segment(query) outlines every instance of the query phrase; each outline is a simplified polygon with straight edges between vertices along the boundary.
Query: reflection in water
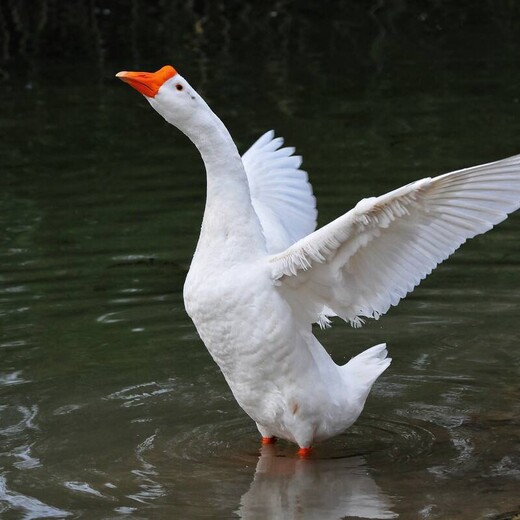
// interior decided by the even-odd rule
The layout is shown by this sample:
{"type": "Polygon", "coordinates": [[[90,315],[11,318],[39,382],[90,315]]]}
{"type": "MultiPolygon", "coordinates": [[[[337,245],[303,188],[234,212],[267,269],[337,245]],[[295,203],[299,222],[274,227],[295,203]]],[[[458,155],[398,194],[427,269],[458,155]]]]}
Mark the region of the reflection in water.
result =
{"type": "Polygon", "coordinates": [[[262,447],[261,455],[257,465],[255,476],[250,488],[241,498],[241,505],[237,513],[243,520],[262,519],[302,518],[311,519],[341,519],[347,517],[353,517],[371,519],[390,519],[399,516],[390,510],[391,503],[367,472],[363,457],[357,457],[338,459],[301,459],[276,456],[276,450],[274,446],[267,445],[262,447]]]}

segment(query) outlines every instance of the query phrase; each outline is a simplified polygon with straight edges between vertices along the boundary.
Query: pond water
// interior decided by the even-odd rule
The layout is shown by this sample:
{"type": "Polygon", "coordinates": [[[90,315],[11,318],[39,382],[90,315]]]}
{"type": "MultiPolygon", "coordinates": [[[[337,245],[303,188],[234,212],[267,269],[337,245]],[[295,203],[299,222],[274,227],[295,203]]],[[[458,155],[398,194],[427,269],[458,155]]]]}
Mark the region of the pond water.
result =
{"type": "MultiPolygon", "coordinates": [[[[198,236],[205,195],[204,167],[190,142],[153,112],[144,99],[110,75],[130,65],[122,62],[100,82],[84,77],[33,84],[13,81],[0,87],[0,207],[0,516],[5,519],[70,518],[106,519],[235,518],[249,519],[436,518],[494,518],[520,508],[520,286],[520,213],[489,233],[468,243],[386,316],[357,330],[336,321],[332,329],[317,333],[338,364],[376,343],[386,341],[394,361],[375,386],[359,421],[342,435],[318,445],[309,460],[297,459],[294,446],[284,442],[261,448],[255,425],[239,408],[183,309],[182,286],[198,236]]],[[[193,65],[178,69],[203,93],[228,126],[243,152],[263,131],[273,128],[302,154],[319,202],[320,226],[349,209],[362,197],[379,194],[416,179],[520,153],[519,73],[512,62],[483,51],[464,60],[457,54],[433,60],[403,55],[388,67],[377,62],[370,75],[339,66],[341,55],[296,56],[260,79],[253,63],[228,61],[206,74],[193,65]]]]}

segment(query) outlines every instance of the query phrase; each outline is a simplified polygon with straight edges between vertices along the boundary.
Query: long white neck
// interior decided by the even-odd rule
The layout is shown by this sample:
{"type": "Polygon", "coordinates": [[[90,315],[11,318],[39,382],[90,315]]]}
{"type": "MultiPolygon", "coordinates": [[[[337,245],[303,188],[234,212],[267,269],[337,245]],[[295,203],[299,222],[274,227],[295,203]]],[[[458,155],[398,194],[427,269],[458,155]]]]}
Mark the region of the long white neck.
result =
{"type": "Polygon", "coordinates": [[[243,260],[267,251],[260,223],[252,205],[248,181],[240,155],[226,127],[204,102],[204,107],[199,109],[190,121],[181,129],[192,141],[199,150],[205,165],[207,176],[207,194],[205,210],[197,252],[204,250],[212,253],[217,250],[220,258],[229,256],[230,260],[243,260]]]}

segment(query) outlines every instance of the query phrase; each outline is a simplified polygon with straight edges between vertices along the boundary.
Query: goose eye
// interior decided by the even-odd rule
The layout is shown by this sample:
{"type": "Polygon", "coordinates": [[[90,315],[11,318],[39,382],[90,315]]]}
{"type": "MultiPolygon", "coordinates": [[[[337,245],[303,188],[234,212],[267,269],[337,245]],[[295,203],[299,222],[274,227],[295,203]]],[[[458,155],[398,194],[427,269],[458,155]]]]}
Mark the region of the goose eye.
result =
{"type": "Polygon", "coordinates": [[[181,91],[183,90],[183,85],[179,84],[176,84],[175,86],[176,90],[181,91]]]}

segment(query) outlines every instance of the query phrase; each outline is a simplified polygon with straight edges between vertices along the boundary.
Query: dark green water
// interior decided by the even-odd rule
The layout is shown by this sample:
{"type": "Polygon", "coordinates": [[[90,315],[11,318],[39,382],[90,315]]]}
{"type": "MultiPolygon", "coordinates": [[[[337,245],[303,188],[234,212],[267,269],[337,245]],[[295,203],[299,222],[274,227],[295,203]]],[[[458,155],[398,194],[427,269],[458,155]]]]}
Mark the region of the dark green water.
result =
{"type": "MultiPolygon", "coordinates": [[[[319,445],[309,460],[296,459],[294,446],[282,443],[261,452],[254,424],[239,409],[183,310],[182,286],[197,239],[204,202],[205,182],[202,164],[192,144],[153,112],[145,101],[125,85],[109,78],[104,82],[58,77],[35,85],[13,81],[0,87],[0,516],[5,519],[70,518],[103,519],[237,518],[250,519],[432,518],[449,519],[491,518],[520,507],[520,325],[520,215],[516,214],[492,232],[467,244],[394,310],[358,331],[339,323],[319,336],[337,361],[341,363],[370,345],[386,340],[394,362],[374,388],[360,421],[343,435],[319,445]]],[[[362,197],[379,194],[418,178],[520,153],[520,76],[515,60],[486,48],[416,56],[401,51],[391,63],[380,62],[375,45],[369,73],[362,74],[353,66],[341,66],[342,54],[320,51],[312,56],[292,56],[256,72],[257,60],[222,60],[203,74],[195,63],[180,71],[200,87],[243,151],[264,131],[272,127],[302,154],[318,197],[321,225],[347,210],[362,197]]],[[[130,66],[121,62],[109,75],[130,66]]]]}

